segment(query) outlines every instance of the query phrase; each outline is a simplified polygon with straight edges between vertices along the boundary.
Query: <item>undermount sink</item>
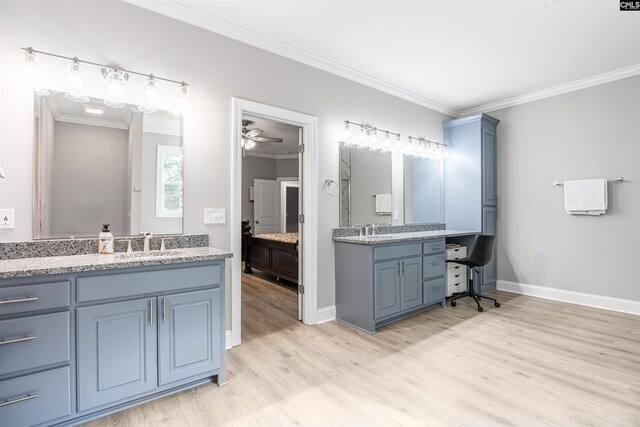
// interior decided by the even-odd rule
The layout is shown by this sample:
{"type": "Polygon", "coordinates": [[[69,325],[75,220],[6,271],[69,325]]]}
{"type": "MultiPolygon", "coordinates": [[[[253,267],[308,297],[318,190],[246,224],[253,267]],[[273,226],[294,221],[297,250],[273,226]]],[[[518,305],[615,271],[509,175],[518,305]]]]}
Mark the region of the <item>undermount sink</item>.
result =
{"type": "Polygon", "coordinates": [[[118,259],[129,259],[148,258],[166,256],[174,256],[184,254],[184,251],[169,250],[171,251],[160,251],[138,252],[120,254],[115,257],[118,259]]]}

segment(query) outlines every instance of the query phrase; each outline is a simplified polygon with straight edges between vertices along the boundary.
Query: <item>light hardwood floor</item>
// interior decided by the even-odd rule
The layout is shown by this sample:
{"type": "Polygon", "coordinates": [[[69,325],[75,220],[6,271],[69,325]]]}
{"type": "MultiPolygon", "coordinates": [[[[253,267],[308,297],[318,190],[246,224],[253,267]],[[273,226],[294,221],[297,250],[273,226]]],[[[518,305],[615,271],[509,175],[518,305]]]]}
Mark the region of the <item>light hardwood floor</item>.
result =
{"type": "Polygon", "coordinates": [[[296,294],[287,289],[265,283],[258,277],[246,276],[243,280],[242,345],[227,352],[229,385],[220,388],[211,384],[159,400],[86,424],[90,426],[207,426],[296,425],[322,426],[465,425],[470,426],[503,425],[535,426],[539,425],[640,426],[640,317],[499,292],[502,307],[494,308],[487,302],[484,313],[478,313],[466,299],[455,308],[437,308],[380,329],[376,335],[371,336],[335,322],[308,327],[296,320],[296,294]]]}

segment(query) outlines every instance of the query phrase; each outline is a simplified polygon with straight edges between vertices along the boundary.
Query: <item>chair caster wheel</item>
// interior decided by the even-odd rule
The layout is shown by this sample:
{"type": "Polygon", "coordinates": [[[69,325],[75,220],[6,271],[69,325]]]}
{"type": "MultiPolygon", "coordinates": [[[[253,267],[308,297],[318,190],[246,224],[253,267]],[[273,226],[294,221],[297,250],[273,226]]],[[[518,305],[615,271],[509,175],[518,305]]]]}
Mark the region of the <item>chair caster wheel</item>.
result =
{"type": "Polygon", "coordinates": [[[453,301],[451,301],[451,306],[453,307],[457,306],[457,302],[453,301]]]}
{"type": "Polygon", "coordinates": [[[500,307],[500,303],[499,302],[495,302],[494,305],[496,307],[500,307]]]}
{"type": "Polygon", "coordinates": [[[478,306],[478,311],[481,312],[485,311],[484,310],[484,308],[480,306],[479,308],[478,306]]]}

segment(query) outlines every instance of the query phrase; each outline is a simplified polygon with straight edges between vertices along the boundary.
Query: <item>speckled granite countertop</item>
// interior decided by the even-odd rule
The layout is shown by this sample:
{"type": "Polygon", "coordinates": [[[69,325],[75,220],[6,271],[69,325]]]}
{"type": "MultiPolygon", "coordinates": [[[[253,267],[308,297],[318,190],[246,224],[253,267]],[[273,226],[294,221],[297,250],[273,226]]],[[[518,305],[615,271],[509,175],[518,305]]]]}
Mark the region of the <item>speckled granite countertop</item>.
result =
{"type": "Polygon", "coordinates": [[[411,232],[404,233],[382,234],[370,236],[333,237],[335,242],[356,244],[365,245],[375,245],[393,243],[399,243],[420,240],[426,240],[443,238],[461,236],[469,236],[481,234],[479,232],[454,230],[435,230],[431,231],[411,232]]]}
{"type": "Polygon", "coordinates": [[[270,234],[258,234],[253,236],[253,238],[257,238],[276,241],[287,243],[297,243],[299,238],[298,233],[274,233],[270,234]]]}
{"type": "Polygon", "coordinates": [[[100,255],[96,254],[14,259],[6,260],[0,260],[0,279],[40,276],[103,270],[153,266],[180,263],[218,260],[232,257],[232,253],[208,247],[198,247],[194,248],[185,248],[170,250],[163,252],[156,251],[148,252],[135,252],[131,254],[120,252],[109,255],[100,255]]]}

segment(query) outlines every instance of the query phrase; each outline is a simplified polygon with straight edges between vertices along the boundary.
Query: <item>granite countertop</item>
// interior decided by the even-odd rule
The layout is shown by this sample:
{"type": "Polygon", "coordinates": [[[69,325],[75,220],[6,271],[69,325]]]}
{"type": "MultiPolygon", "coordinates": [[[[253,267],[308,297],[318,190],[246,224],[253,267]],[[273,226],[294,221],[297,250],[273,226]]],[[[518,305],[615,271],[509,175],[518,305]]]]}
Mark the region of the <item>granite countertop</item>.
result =
{"type": "Polygon", "coordinates": [[[403,233],[383,234],[372,236],[333,237],[335,242],[356,244],[365,245],[378,245],[382,244],[408,242],[419,240],[426,240],[450,237],[479,235],[480,232],[471,231],[449,230],[434,230],[432,231],[410,232],[403,233]]]}
{"type": "Polygon", "coordinates": [[[168,250],[164,252],[156,251],[146,252],[135,252],[131,254],[120,252],[108,255],[100,255],[96,254],[13,259],[7,260],[0,260],[0,279],[38,276],[103,270],[142,267],[192,262],[219,260],[232,257],[232,253],[208,247],[198,247],[194,248],[185,248],[168,250]]]}
{"type": "Polygon", "coordinates": [[[270,234],[258,234],[253,236],[253,238],[257,238],[276,241],[287,243],[297,243],[299,238],[298,233],[274,233],[270,234]]]}

